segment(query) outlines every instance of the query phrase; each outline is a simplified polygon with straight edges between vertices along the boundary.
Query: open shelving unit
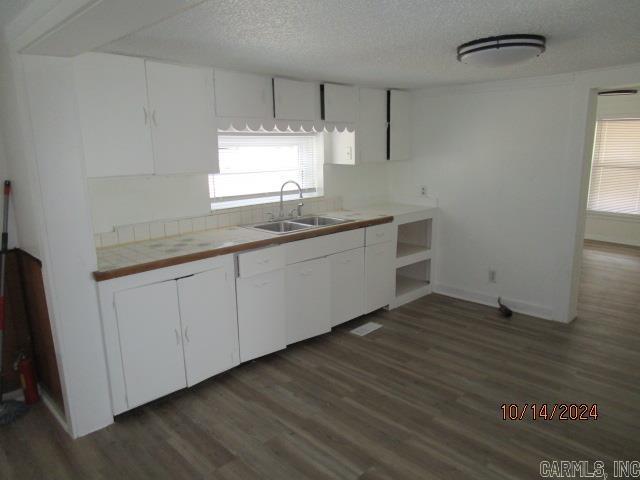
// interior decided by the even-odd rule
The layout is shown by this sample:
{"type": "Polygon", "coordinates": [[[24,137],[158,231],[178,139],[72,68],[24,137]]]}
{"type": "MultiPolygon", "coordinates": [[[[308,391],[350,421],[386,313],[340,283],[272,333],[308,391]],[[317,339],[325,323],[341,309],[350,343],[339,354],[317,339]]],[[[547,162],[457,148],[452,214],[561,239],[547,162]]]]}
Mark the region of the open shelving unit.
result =
{"type": "Polygon", "coordinates": [[[397,230],[397,241],[395,265],[396,269],[395,288],[395,298],[390,308],[395,308],[404,304],[410,302],[430,293],[432,289],[432,271],[431,264],[433,257],[432,241],[435,222],[435,209],[430,209],[407,216],[400,216],[396,218],[397,230]]]}

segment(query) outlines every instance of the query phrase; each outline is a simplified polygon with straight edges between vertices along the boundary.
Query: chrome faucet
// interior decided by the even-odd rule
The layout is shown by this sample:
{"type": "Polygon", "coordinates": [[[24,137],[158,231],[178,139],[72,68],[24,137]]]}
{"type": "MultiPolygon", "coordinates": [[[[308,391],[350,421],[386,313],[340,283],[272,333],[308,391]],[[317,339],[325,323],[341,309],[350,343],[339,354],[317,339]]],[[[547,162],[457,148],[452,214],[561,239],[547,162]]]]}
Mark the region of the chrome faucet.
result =
{"type": "Polygon", "coordinates": [[[293,216],[293,212],[297,209],[297,216],[302,216],[302,208],[304,205],[303,198],[302,189],[298,183],[292,180],[288,180],[282,184],[280,194],[279,214],[279,218],[285,218],[284,212],[283,197],[284,187],[290,183],[295,184],[299,191],[299,195],[300,201],[297,205],[298,206],[290,211],[289,216],[293,216]]]}

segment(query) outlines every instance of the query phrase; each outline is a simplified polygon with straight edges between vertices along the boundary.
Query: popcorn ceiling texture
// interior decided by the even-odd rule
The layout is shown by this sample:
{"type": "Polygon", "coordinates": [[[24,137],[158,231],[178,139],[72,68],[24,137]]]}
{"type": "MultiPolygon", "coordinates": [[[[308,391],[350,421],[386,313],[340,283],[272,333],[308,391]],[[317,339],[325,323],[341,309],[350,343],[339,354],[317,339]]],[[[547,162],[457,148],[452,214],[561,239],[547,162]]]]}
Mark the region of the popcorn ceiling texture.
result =
{"type": "Polygon", "coordinates": [[[222,67],[261,73],[312,79],[393,87],[413,87],[495,80],[562,73],[640,62],[640,0],[482,0],[305,0],[297,1],[217,0],[205,2],[178,15],[107,45],[104,51],[145,56],[181,62],[222,67]],[[534,33],[548,36],[548,50],[539,58],[519,65],[492,69],[482,69],[460,64],[455,57],[456,46],[479,37],[510,33],[534,33]]]}

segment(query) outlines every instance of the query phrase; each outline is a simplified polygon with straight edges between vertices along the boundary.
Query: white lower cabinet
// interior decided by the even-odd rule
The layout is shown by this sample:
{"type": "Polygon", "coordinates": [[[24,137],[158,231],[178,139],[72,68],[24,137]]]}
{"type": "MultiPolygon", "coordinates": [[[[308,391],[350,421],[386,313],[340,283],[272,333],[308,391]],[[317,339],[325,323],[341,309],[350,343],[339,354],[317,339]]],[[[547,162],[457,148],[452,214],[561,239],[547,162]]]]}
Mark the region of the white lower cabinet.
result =
{"type": "Polygon", "coordinates": [[[328,259],[325,257],[306,261],[286,266],[286,327],[287,345],[325,333],[329,332],[331,328],[330,319],[330,272],[328,259]]]}
{"type": "Polygon", "coordinates": [[[116,309],[126,393],[126,401],[128,408],[132,408],[185,387],[186,383],[179,309],[176,282],[172,280],[117,292],[114,299],[116,309]]]}
{"type": "Polygon", "coordinates": [[[196,262],[191,266],[183,265],[106,281],[99,284],[99,291],[114,414],[118,414],[178,390],[195,384],[239,364],[238,334],[235,301],[235,278],[232,256],[196,262]]]}
{"type": "Polygon", "coordinates": [[[395,253],[392,241],[384,242],[365,246],[365,309],[364,313],[368,313],[372,311],[390,304],[393,298],[394,292],[394,283],[395,273],[394,266],[395,253]]]}
{"type": "Polygon", "coordinates": [[[240,348],[240,357],[243,362],[286,348],[285,304],[284,300],[285,290],[285,275],[283,267],[278,269],[246,278],[241,277],[237,279],[237,293],[238,325],[240,348]]]}
{"type": "Polygon", "coordinates": [[[288,345],[329,332],[332,327],[389,304],[394,297],[395,267],[395,241],[392,227],[381,225],[362,229],[317,237],[237,254],[237,279],[233,255],[222,256],[100,282],[98,286],[111,390],[113,413],[118,414],[185,387],[193,385],[243,362],[283,349],[288,345]]]}
{"type": "Polygon", "coordinates": [[[330,265],[330,287],[331,309],[331,326],[335,326],[364,314],[364,283],[365,261],[364,247],[359,248],[335,254],[328,257],[330,265]]]}
{"type": "Polygon", "coordinates": [[[239,364],[239,351],[236,314],[234,297],[233,276],[228,274],[222,267],[183,278],[177,280],[181,322],[184,347],[184,357],[187,385],[191,386],[239,364]]]}

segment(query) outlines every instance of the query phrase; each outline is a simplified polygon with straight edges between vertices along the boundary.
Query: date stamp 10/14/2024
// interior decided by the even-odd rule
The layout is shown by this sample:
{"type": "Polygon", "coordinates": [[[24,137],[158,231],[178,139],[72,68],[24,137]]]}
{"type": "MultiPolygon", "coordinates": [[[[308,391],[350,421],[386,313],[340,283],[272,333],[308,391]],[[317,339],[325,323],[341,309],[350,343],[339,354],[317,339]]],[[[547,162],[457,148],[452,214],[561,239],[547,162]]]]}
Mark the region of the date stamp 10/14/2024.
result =
{"type": "Polygon", "coordinates": [[[534,420],[549,421],[553,420],[564,421],[594,421],[598,419],[598,404],[572,403],[558,403],[554,404],[540,403],[523,404],[505,403],[500,406],[501,413],[503,421],[515,421],[534,420]]]}

